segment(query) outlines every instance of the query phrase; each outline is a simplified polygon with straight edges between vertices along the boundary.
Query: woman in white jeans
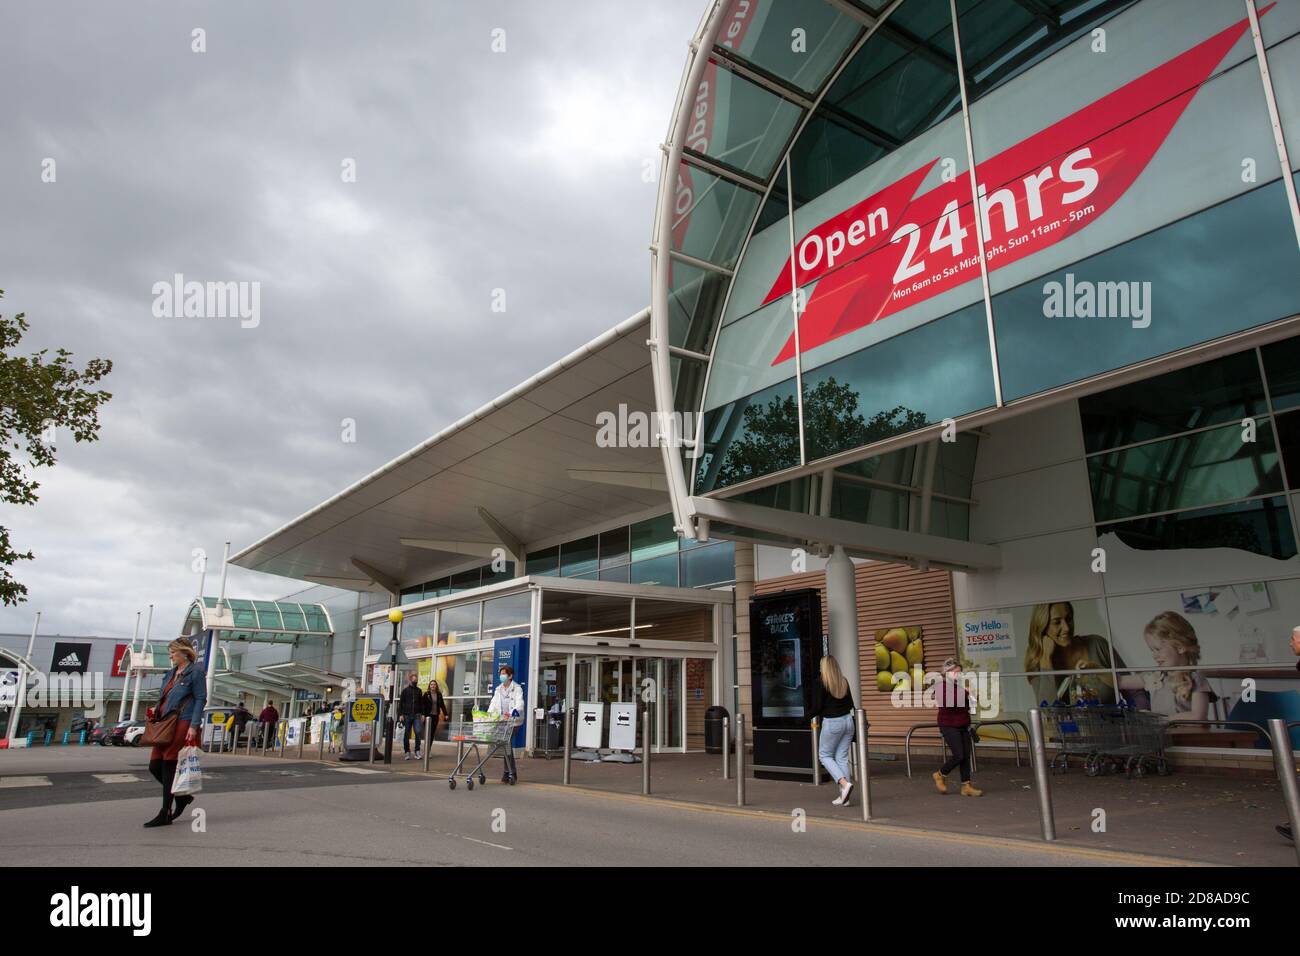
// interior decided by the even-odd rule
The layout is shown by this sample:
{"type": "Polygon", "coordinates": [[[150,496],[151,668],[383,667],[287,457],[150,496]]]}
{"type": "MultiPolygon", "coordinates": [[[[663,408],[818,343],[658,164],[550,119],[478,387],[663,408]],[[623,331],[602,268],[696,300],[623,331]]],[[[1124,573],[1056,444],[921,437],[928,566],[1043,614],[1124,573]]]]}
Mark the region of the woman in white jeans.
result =
{"type": "Polygon", "coordinates": [[[827,654],[820,661],[820,683],[814,687],[812,716],[817,719],[820,725],[819,757],[822,764],[839,784],[840,794],[832,803],[837,806],[847,805],[853,787],[849,767],[849,754],[854,735],[853,703],[849,686],[835,658],[827,654]]]}

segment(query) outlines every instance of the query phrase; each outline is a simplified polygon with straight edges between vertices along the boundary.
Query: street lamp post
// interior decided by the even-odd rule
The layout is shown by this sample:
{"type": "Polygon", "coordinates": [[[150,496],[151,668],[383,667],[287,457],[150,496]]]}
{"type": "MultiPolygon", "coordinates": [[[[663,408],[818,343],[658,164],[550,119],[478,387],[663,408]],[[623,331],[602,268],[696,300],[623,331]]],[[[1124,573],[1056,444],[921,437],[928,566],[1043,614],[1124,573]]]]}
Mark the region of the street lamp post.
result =
{"type": "Polygon", "coordinates": [[[396,681],[396,669],[398,645],[398,631],[399,625],[403,618],[403,613],[398,607],[389,611],[388,617],[392,625],[392,635],[390,641],[390,670],[389,679],[390,683],[388,704],[385,722],[385,739],[384,764],[391,764],[394,732],[394,697],[396,681]]]}

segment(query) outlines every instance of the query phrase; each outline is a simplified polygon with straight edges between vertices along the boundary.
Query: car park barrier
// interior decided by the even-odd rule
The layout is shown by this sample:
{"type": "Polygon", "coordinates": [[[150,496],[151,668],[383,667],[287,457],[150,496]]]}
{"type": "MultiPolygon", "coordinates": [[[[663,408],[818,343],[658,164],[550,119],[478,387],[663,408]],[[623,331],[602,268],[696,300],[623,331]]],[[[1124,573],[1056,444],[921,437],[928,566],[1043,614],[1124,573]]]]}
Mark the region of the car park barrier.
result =
{"type": "Polygon", "coordinates": [[[736,769],[737,773],[737,805],[741,807],[746,806],[746,768],[745,735],[744,729],[745,723],[743,714],[737,714],[735,720],[736,769]]]}

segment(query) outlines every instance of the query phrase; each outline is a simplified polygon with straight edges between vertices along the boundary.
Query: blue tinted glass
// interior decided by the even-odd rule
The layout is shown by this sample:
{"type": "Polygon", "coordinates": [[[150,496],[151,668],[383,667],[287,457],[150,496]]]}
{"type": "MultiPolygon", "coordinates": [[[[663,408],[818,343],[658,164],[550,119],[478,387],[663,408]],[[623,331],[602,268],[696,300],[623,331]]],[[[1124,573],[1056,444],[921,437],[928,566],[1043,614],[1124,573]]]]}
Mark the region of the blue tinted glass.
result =
{"type": "Polygon", "coordinates": [[[696,490],[705,492],[800,464],[798,418],[794,380],[790,379],[757,393],[705,413],[702,430],[705,452],[698,462],[696,490]]]}
{"type": "Polygon", "coordinates": [[[735,580],[734,555],[734,543],[727,541],[708,547],[685,551],[681,554],[683,586],[696,587],[726,583],[735,580]]]}
{"type": "Polygon", "coordinates": [[[1276,320],[1300,310],[1300,257],[1282,183],[1277,181],[993,297],[993,305],[1004,398],[1009,401],[1276,320]],[[1136,283],[1139,298],[1150,311],[1145,318],[1045,317],[1050,282],[1058,283],[1061,301],[1077,301],[1087,289],[1109,288],[1119,281],[1136,283]]]}
{"type": "Polygon", "coordinates": [[[1109,524],[1098,527],[1098,536],[1112,532],[1129,547],[1141,550],[1159,550],[1189,548],[1232,548],[1286,560],[1296,555],[1297,551],[1286,499],[1280,496],[1271,498],[1109,524]]]}
{"type": "Polygon", "coordinates": [[[629,570],[629,582],[633,584],[651,584],[675,587],[679,585],[678,555],[674,553],[669,555],[631,563],[629,570]]]}

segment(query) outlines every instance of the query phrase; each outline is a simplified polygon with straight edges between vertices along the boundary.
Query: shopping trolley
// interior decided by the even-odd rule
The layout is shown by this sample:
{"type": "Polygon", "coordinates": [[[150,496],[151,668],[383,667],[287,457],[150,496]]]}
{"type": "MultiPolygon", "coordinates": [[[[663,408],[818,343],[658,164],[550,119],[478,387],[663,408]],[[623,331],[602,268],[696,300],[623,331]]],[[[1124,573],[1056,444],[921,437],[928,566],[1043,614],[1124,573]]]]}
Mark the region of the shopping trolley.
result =
{"type": "Polygon", "coordinates": [[[1053,769],[1066,770],[1072,757],[1080,758],[1085,774],[1092,776],[1124,770],[1128,777],[1142,777],[1150,768],[1163,775],[1170,772],[1164,753],[1166,722],[1160,715],[1127,707],[1092,704],[1064,705],[1042,708],[1047,726],[1047,738],[1056,744],[1057,750],[1050,765],[1053,769]]]}
{"type": "MultiPolygon", "coordinates": [[[[458,718],[451,721],[449,729],[449,740],[458,744],[460,753],[458,761],[448,778],[449,789],[456,789],[457,775],[464,775],[466,788],[472,791],[476,775],[480,784],[486,784],[486,774],[482,771],[488,760],[499,754],[503,760],[505,748],[512,746],[512,738],[519,721],[507,716],[498,718],[494,716],[490,718],[478,717],[471,719],[458,718]],[[462,769],[472,759],[478,760],[474,767],[462,774],[462,769]]],[[[512,786],[515,782],[513,775],[509,781],[512,786]]]]}

